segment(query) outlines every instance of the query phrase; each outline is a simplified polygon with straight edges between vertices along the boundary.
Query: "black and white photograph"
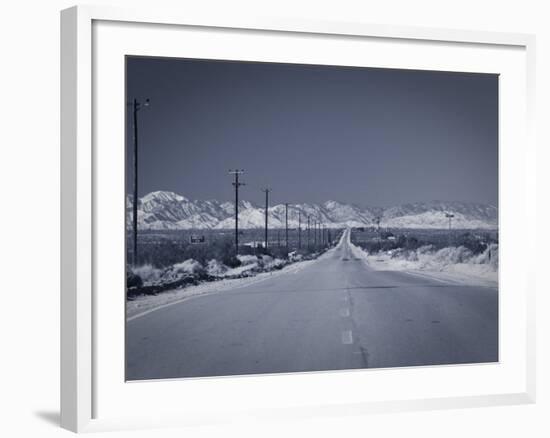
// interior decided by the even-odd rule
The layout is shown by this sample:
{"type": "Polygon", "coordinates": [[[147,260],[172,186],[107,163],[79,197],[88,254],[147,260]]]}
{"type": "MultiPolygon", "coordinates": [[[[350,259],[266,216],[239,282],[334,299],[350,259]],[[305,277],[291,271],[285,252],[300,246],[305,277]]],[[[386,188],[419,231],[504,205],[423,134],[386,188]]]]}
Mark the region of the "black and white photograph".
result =
{"type": "Polygon", "coordinates": [[[499,362],[499,183],[499,76],[495,74],[221,60],[126,56],[126,192],[120,208],[125,210],[126,244],[126,381],[145,380],[490,363],[499,362]]]}

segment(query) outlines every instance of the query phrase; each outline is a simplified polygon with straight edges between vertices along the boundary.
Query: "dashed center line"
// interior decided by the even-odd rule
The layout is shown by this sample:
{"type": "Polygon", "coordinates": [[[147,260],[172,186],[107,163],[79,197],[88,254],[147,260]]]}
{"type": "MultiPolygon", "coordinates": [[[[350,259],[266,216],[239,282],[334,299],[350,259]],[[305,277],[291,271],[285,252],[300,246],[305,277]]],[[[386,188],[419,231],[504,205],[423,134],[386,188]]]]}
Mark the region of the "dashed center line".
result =
{"type": "Polygon", "coordinates": [[[352,332],[351,330],[346,330],[342,332],[342,343],[345,344],[351,344],[353,343],[353,339],[352,332]]]}
{"type": "Polygon", "coordinates": [[[342,308],[340,311],[340,315],[345,318],[350,316],[350,312],[349,308],[342,308]]]}

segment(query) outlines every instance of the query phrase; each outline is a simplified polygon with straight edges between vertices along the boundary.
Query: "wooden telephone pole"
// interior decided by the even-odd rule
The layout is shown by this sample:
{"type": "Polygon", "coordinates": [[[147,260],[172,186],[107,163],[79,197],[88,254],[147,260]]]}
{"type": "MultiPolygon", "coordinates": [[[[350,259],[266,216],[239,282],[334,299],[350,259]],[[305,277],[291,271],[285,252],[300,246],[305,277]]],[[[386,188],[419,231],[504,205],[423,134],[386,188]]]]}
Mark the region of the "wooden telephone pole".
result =
{"type": "Polygon", "coordinates": [[[310,215],[308,215],[307,218],[307,248],[309,252],[310,246],[310,215]]]}
{"type": "Polygon", "coordinates": [[[448,224],[449,222],[448,228],[449,226],[449,231],[451,231],[452,223],[452,218],[454,218],[454,214],[450,213],[445,213],[446,218],[448,218],[448,224]]]}
{"type": "Polygon", "coordinates": [[[144,107],[148,107],[151,101],[147,98],[143,104],[136,99],[134,99],[132,103],[133,111],[133,189],[132,212],[133,238],[133,255],[132,262],[133,266],[136,266],[138,262],[137,238],[138,230],[137,216],[138,210],[138,121],[137,114],[140,109],[144,107]]]}
{"type": "Polygon", "coordinates": [[[264,238],[265,242],[264,245],[266,251],[268,247],[268,213],[269,203],[268,199],[270,190],[272,189],[266,188],[262,190],[265,194],[265,240],[264,238]]]}
{"type": "Polygon", "coordinates": [[[246,184],[239,182],[239,175],[245,173],[243,169],[237,169],[231,170],[228,173],[234,175],[235,180],[232,184],[235,188],[235,255],[238,255],[239,237],[238,219],[239,197],[239,187],[246,184]]]}
{"type": "Polygon", "coordinates": [[[445,216],[447,219],[448,217],[449,228],[449,232],[448,245],[451,246],[452,242],[452,236],[451,232],[452,224],[452,218],[454,218],[454,214],[447,212],[446,211],[445,216]]]}
{"type": "Polygon", "coordinates": [[[289,253],[289,248],[288,229],[288,203],[285,203],[285,236],[286,250],[287,258],[289,253]]]}
{"type": "Polygon", "coordinates": [[[298,248],[301,249],[301,211],[299,211],[299,218],[298,234],[298,248]]]}
{"type": "Polygon", "coordinates": [[[314,232],[314,248],[317,249],[317,221],[315,221],[313,222],[314,232]]]}

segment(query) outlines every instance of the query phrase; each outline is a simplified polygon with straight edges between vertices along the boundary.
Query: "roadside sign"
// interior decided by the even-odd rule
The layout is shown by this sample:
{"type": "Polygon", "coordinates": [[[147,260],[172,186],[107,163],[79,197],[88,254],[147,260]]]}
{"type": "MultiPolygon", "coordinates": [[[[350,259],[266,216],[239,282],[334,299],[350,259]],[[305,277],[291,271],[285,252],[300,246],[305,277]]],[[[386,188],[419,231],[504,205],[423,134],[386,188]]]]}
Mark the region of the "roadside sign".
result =
{"type": "Polygon", "coordinates": [[[190,236],[190,243],[193,244],[202,244],[206,242],[206,239],[204,235],[199,236],[197,235],[194,235],[190,236]]]}

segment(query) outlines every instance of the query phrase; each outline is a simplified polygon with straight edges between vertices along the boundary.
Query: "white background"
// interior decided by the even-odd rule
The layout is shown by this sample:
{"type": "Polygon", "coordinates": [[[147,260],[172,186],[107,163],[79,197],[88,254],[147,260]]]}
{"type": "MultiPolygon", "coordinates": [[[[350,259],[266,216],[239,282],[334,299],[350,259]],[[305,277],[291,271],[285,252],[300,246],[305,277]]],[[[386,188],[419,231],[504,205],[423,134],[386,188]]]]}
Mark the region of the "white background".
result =
{"type": "MultiPolygon", "coordinates": [[[[0,163],[1,297],[0,396],[1,410],[0,433],[5,436],[38,436],[45,437],[70,434],[57,428],[59,391],[59,133],[59,9],[71,6],[71,2],[59,0],[28,0],[3,7],[0,39],[2,59],[0,70],[1,97],[0,112],[0,163]]],[[[463,0],[459,2],[419,0],[369,1],[336,1],[282,0],[267,2],[235,0],[229,2],[201,1],[201,9],[234,12],[241,10],[249,14],[303,17],[334,20],[421,25],[426,26],[536,33],[538,39],[537,68],[538,140],[540,145],[539,168],[539,187],[548,186],[548,151],[543,150],[542,144],[548,144],[548,110],[550,67],[550,28],[543,0],[515,2],[463,0]]],[[[181,436],[182,432],[189,436],[325,436],[344,435],[448,437],[481,436],[547,436],[550,432],[550,386],[546,372],[549,368],[550,328],[546,315],[550,306],[544,283],[540,282],[538,301],[538,401],[537,405],[377,415],[303,420],[287,423],[273,423],[269,429],[258,430],[256,424],[244,424],[204,427],[177,431],[173,430],[111,433],[107,436],[181,436]]],[[[539,242],[538,254],[525,254],[543,272],[547,270],[549,240],[542,225],[539,230],[518,230],[536,234],[539,242]]],[[[185,7],[188,2],[155,0],[154,5],[185,7]]],[[[128,0],[95,3],[134,5],[154,3],[128,0]]],[[[540,218],[549,211],[542,201],[548,197],[540,190],[540,218]]]]}

